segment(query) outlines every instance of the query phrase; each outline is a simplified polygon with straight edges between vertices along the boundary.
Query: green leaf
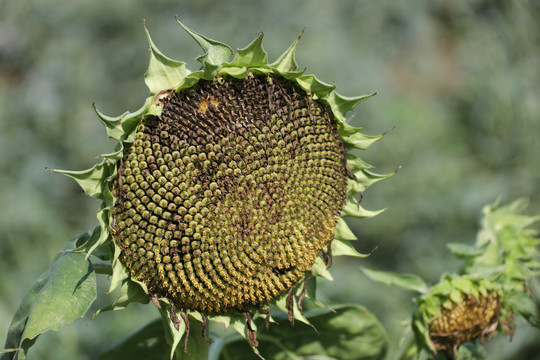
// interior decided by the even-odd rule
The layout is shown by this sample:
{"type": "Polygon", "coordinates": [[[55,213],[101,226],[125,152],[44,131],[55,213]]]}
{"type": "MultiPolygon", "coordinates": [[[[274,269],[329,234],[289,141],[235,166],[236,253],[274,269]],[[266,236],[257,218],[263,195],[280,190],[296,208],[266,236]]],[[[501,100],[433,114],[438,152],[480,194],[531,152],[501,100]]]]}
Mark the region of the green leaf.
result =
{"type": "Polygon", "coordinates": [[[451,293],[450,294],[450,301],[451,299],[454,303],[458,303],[462,301],[463,300],[463,296],[462,292],[457,289],[453,289],[451,293]]]}
{"type": "MultiPolygon", "coordinates": [[[[100,112],[97,108],[96,102],[93,105],[94,110],[105,127],[109,138],[113,139],[120,143],[125,142],[132,142],[130,138],[143,117],[148,114],[152,105],[153,97],[148,97],[142,107],[134,112],[128,112],[116,117],[110,117],[100,112]]],[[[114,153],[101,156],[103,157],[111,158],[116,160],[122,157],[123,147],[120,146],[114,153]]],[[[153,112],[157,111],[154,107],[153,112]]]]}
{"type": "Polygon", "coordinates": [[[458,360],[483,360],[488,359],[487,353],[485,348],[480,343],[476,342],[468,342],[463,344],[459,347],[457,355],[455,359],[458,360]]]}
{"type": "Polygon", "coordinates": [[[328,309],[328,307],[322,303],[317,299],[317,284],[318,278],[314,277],[307,282],[306,288],[307,296],[316,306],[320,308],[324,308],[328,309]]]}
{"type": "Polygon", "coordinates": [[[303,36],[304,30],[302,31],[296,40],[291,45],[274,63],[269,65],[277,70],[281,73],[289,73],[295,71],[297,67],[297,64],[295,58],[295,52],[299,42],[303,36]]]}
{"type": "Polygon", "coordinates": [[[426,313],[430,316],[435,317],[440,313],[441,303],[440,298],[436,296],[429,296],[424,299],[423,298],[426,313]]]}
{"type": "Polygon", "coordinates": [[[205,72],[200,70],[191,73],[183,79],[179,85],[176,90],[179,91],[186,89],[188,89],[192,87],[199,82],[199,80],[205,77],[205,72]]]}
{"type": "Polygon", "coordinates": [[[123,115],[115,117],[108,116],[100,112],[97,107],[97,105],[95,102],[92,104],[94,110],[98,117],[105,126],[107,134],[110,138],[115,139],[119,139],[123,131],[119,125],[122,118],[130,113],[126,111],[123,115]]]}
{"type": "Polygon", "coordinates": [[[334,90],[336,86],[335,84],[329,84],[325,83],[318,79],[313,75],[302,75],[296,78],[296,82],[305,90],[314,94],[319,98],[324,98],[334,90]]]}
{"type": "Polygon", "coordinates": [[[384,211],[384,209],[377,211],[370,211],[363,208],[354,197],[350,196],[342,208],[342,216],[352,217],[359,218],[366,218],[375,216],[380,213],[384,211]]]}
{"type": "MultiPolygon", "coordinates": [[[[262,356],[268,359],[278,360],[295,359],[328,359],[351,360],[371,360],[384,359],[388,348],[388,341],[385,331],[374,315],[361,306],[355,305],[342,305],[335,307],[336,313],[326,310],[315,312],[307,317],[317,330],[303,323],[296,323],[293,327],[285,318],[277,318],[278,326],[270,326],[268,332],[259,332],[258,337],[259,344],[258,348],[262,356]]],[[[250,352],[246,341],[232,341],[224,346],[220,359],[230,359],[241,360],[254,358],[250,352]]],[[[259,328],[263,327],[261,322],[259,328]]]]}
{"type": "Polygon", "coordinates": [[[355,172],[355,175],[357,182],[366,188],[380,181],[388,178],[394,175],[397,172],[393,172],[388,174],[379,174],[366,170],[361,170],[357,172],[355,172]]]}
{"type": "Polygon", "coordinates": [[[256,39],[252,41],[249,45],[242,49],[239,49],[231,62],[225,65],[226,66],[228,65],[236,67],[249,67],[268,66],[267,54],[264,50],[262,46],[262,40],[264,35],[261,31],[258,35],[256,39]]]}
{"type": "Polygon", "coordinates": [[[100,230],[99,226],[96,226],[92,231],[88,231],[83,233],[78,236],[67,241],[61,251],[59,251],[53,259],[53,263],[62,255],[69,250],[77,250],[79,253],[82,249],[86,249],[92,245],[96,240],[99,236],[100,230]]]}
{"type": "Polygon", "coordinates": [[[13,353],[8,353],[8,359],[24,359],[28,349],[39,335],[49,330],[56,330],[78,318],[83,317],[96,297],[96,276],[91,263],[85,259],[85,254],[67,251],[62,254],[52,265],[50,269],[37,279],[25,296],[12,320],[8,333],[5,348],[16,348],[20,351],[13,353]]]}
{"type": "Polygon", "coordinates": [[[463,277],[455,277],[453,283],[454,288],[458,289],[461,292],[465,294],[470,294],[474,293],[474,287],[473,283],[469,278],[463,277]]]}
{"type": "Polygon", "coordinates": [[[362,128],[360,127],[356,127],[352,126],[345,122],[341,122],[339,125],[339,129],[338,130],[340,135],[343,137],[352,135],[362,130],[362,128]]]}
{"type": "Polygon", "coordinates": [[[356,149],[365,150],[369,147],[376,141],[383,137],[383,134],[373,136],[362,134],[360,131],[351,135],[343,136],[343,141],[348,148],[352,148],[356,149]]]}
{"type": "Polygon", "coordinates": [[[147,304],[150,300],[150,296],[144,292],[140,285],[134,282],[129,279],[125,279],[122,283],[119,289],[118,293],[112,303],[98,310],[92,317],[96,316],[100,313],[113,310],[119,310],[123,309],[132,303],[140,303],[147,304]]]}
{"type": "Polygon", "coordinates": [[[186,330],[186,326],[185,322],[178,311],[175,312],[176,316],[180,321],[175,325],[173,321],[170,316],[171,312],[171,306],[168,299],[159,298],[160,306],[159,312],[164,323],[167,324],[165,333],[167,342],[170,347],[170,359],[172,360],[179,344],[181,340],[185,334],[186,330]]]}
{"type": "Polygon", "coordinates": [[[504,300],[508,305],[512,311],[512,312],[519,313],[519,315],[531,325],[537,328],[540,328],[539,308],[535,302],[527,293],[523,292],[514,292],[510,295],[507,295],[504,300]]]}
{"type": "Polygon", "coordinates": [[[152,95],[155,95],[164,90],[171,89],[175,89],[190,72],[186,67],[184,62],[174,60],[167,57],[156,47],[151,38],[148,30],[145,24],[144,28],[149,42],[151,55],[148,69],[145,74],[145,82],[152,95]]]}
{"type": "Polygon", "coordinates": [[[312,274],[315,276],[319,276],[324,278],[330,281],[334,280],[331,274],[328,270],[326,265],[321,257],[317,257],[313,265],[312,266],[312,274]]]}
{"type": "Polygon", "coordinates": [[[187,349],[187,353],[185,352],[183,347],[177,349],[177,359],[186,360],[203,360],[208,358],[210,344],[208,343],[202,335],[202,322],[194,320],[190,317],[190,329],[188,338],[187,349]]]}
{"type": "Polygon", "coordinates": [[[350,256],[362,258],[369,256],[369,254],[364,254],[360,253],[352,246],[348,240],[344,240],[334,239],[331,243],[332,256],[350,256]]]}
{"type": "Polygon", "coordinates": [[[228,66],[224,66],[224,67],[220,69],[219,74],[222,75],[228,75],[235,78],[241,79],[245,78],[248,74],[248,69],[245,67],[228,66]]]}
{"type": "Polygon", "coordinates": [[[347,167],[353,172],[361,171],[362,170],[371,168],[372,166],[368,164],[359,158],[355,155],[350,153],[347,153],[347,167]]]}
{"type": "Polygon", "coordinates": [[[65,175],[75,180],[84,191],[89,195],[100,200],[103,196],[103,193],[108,186],[104,180],[114,173],[114,165],[104,161],[93,166],[92,168],[80,171],[76,171],[52,169],[49,171],[65,175]]]}
{"type": "MultiPolygon", "coordinates": [[[[287,303],[287,299],[288,295],[286,292],[282,294],[279,297],[272,301],[273,304],[279,309],[285,313],[289,313],[289,309],[287,303]]],[[[293,313],[294,319],[301,321],[301,322],[309,325],[310,323],[309,322],[304,315],[299,309],[296,301],[293,301],[292,306],[293,304],[293,313]]]]}
{"type": "Polygon", "coordinates": [[[421,278],[416,275],[412,274],[400,274],[391,272],[372,270],[366,268],[362,268],[362,271],[372,280],[383,284],[388,285],[396,286],[403,289],[415,291],[421,293],[426,293],[428,289],[427,285],[421,278]]]}
{"type": "Polygon", "coordinates": [[[334,237],[335,239],[352,241],[357,240],[357,238],[353,232],[351,230],[343,218],[340,217],[336,225],[334,237]]]}
{"type": "Polygon", "coordinates": [[[130,278],[129,270],[126,267],[120,260],[120,256],[121,250],[118,245],[114,241],[114,252],[113,257],[111,262],[112,268],[113,273],[111,279],[108,292],[110,293],[114,290],[126,280],[130,278]]]}
{"type": "Polygon", "coordinates": [[[429,336],[429,330],[424,317],[420,312],[414,312],[411,325],[415,336],[417,347],[419,349],[424,349],[430,352],[435,350],[429,336]]]}
{"type": "Polygon", "coordinates": [[[106,254],[109,260],[111,256],[110,239],[110,235],[109,231],[103,229],[110,229],[110,216],[109,207],[113,203],[113,198],[109,188],[105,188],[105,193],[103,197],[103,201],[97,214],[97,217],[99,225],[95,230],[92,237],[92,241],[89,241],[83,249],[87,252],[87,258],[95,252],[97,257],[106,254]]]}
{"type": "Polygon", "coordinates": [[[345,117],[346,113],[354,109],[357,104],[377,94],[375,93],[368,94],[355,97],[346,97],[339,94],[333,91],[323,100],[330,106],[335,117],[340,121],[345,122],[345,117]]]}
{"type": "Polygon", "coordinates": [[[213,65],[219,65],[225,62],[232,56],[233,52],[232,48],[227,45],[223,43],[209,38],[203,35],[192,30],[179,21],[177,17],[176,20],[181,27],[194,39],[205,52],[205,53],[197,58],[198,62],[205,63],[203,62],[209,63],[213,65]]]}
{"type": "Polygon", "coordinates": [[[480,247],[474,246],[458,243],[450,243],[446,245],[450,251],[458,258],[466,258],[475,257],[481,255],[485,252],[487,246],[486,245],[480,247]]]}

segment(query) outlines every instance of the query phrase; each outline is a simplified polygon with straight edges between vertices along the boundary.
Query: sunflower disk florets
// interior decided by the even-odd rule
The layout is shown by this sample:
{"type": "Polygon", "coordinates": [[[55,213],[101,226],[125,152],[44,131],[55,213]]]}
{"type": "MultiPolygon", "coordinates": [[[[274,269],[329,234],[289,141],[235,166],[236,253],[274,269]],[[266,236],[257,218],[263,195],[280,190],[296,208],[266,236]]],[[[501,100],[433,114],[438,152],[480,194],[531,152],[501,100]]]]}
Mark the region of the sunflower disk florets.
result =
{"type": "Polygon", "coordinates": [[[136,279],[146,284],[150,292],[169,298],[182,308],[210,312],[223,312],[266,303],[296,283],[309,270],[321,250],[332,238],[346,194],[347,177],[346,150],[337,131],[337,124],[328,111],[292,82],[269,75],[253,75],[242,79],[218,77],[211,81],[202,81],[187,91],[165,93],[157,97],[163,108],[161,115],[144,118],[137,129],[134,142],[126,148],[119,173],[119,181],[113,184],[113,191],[118,200],[112,211],[116,230],[116,242],[122,250],[121,259],[136,279]]]}

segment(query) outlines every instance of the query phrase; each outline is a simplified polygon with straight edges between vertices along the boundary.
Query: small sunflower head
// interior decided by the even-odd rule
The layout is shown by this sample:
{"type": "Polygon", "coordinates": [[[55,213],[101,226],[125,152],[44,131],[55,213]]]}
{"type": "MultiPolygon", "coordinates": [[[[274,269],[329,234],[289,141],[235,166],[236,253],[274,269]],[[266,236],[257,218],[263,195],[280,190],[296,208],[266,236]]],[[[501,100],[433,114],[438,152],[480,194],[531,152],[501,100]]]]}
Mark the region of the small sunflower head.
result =
{"type": "MultiPolygon", "coordinates": [[[[421,342],[421,348],[430,348],[433,352],[450,350],[456,353],[460,345],[466,342],[477,340],[483,342],[486,336],[495,334],[500,327],[499,323],[508,324],[504,301],[500,294],[504,294],[497,284],[487,279],[481,279],[465,275],[446,275],[442,277],[440,282],[432,287],[417,300],[417,308],[413,316],[413,329],[416,334],[417,340],[421,342]]],[[[509,329],[503,327],[503,331],[509,329]]]]}
{"type": "Polygon", "coordinates": [[[485,296],[481,294],[478,298],[472,295],[462,295],[461,301],[456,303],[452,302],[450,308],[442,307],[438,315],[429,325],[429,336],[436,350],[453,350],[463,343],[469,341],[479,338],[482,342],[486,335],[495,333],[497,328],[500,312],[501,303],[496,293],[487,293],[485,296]]]}
{"type": "Polygon", "coordinates": [[[112,290],[120,285],[123,290],[122,306],[141,299],[135,288],[159,307],[165,319],[169,317],[174,349],[179,339],[189,328],[188,318],[203,321],[217,319],[224,324],[237,323],[236,313],[247,318],[242,334],[256,347],[252,316],[269,316],[269,303],[287,312],[290,320],[307,321],[301,312],[301,301],[306,296],[315,298],[306,285],[311,276],[331,277],[327,269],[333,255],[361,256],[348,241],[356,239],[341,217],[366,218],[379,213],[362,209],[355,196],[370,185],[391,175],[378,175],[368,170],[370,166],[351,153],[353,149],[365,149],[382,136],[367,136],[345,122],[345,114],[373,94],[350,98],[339,95],[331,85],[296,70],[295,51],[300,37],[272,64],[262,46],[262,33],[246,47],[234,53],[229,46],[201,35],[180,24],[206,52],[197,59],[203,64],[200,70],[191,73],[182,62],[168,58],[157,49],[147,32],[151,55],[145,81],[151,93],[140,110],[111,118],[96,111],[108,133],[118,144],[115,152],[103,155],[104,161],[85,171],[59,171],[77,180],[88,194],[103,201],[98,217],[102,234],[89,247],[88,252],[112,246],[112,290]]]}

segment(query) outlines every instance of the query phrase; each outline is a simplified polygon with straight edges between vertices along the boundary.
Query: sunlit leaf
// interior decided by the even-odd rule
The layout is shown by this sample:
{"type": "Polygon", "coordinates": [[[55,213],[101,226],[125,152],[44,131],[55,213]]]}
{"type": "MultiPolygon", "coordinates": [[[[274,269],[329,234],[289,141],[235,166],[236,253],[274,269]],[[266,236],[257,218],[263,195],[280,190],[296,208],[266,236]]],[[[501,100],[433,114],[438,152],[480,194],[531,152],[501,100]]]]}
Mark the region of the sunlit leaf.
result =
{"type": "Polygon", "coordinates": [[[373,270],[365,268],[362,268],[363,272],[372,280],[383,284],[388,285],[396,286],[403,289],[415,291],[421,293],[425,293],[428,288],[425,282],[421,278],[416,275],[412,274],[401,274],[390,272],[373,270]]]}

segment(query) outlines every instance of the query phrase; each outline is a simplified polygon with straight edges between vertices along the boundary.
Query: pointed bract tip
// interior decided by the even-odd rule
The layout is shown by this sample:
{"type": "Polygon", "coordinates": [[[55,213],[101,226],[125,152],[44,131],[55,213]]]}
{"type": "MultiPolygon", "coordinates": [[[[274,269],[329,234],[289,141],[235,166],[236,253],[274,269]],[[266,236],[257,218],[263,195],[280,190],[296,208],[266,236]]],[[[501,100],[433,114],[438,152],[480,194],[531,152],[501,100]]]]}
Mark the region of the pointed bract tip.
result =
{"type": "Polygon", "coordinates": [[[307,27],[308,26],[304,26],[301,31],[299,35],[298,36],[298,40],[300,40],[303,36],[307,27]]]}
{"type": "Polygon", "coordinates": [[[384,136],[391,131],[395,129],[395,126],[392,127],[381,134],[381,136],[384,136]]]}
{"type": "MultiPolygon", "coordinates": [[[[203,69],[210,70],[211,72],[218,69],[213,69],[225,62],[232,56],[234,52],[231,47],[224,43],[209,38],[191,29],[185,25],[175,16],[177,22],[198,44],[204,51],[205,53],[196,59],[203,64],[203,69]]],[[[213,72],[211,77],[216,76],[213,72]]]]}

